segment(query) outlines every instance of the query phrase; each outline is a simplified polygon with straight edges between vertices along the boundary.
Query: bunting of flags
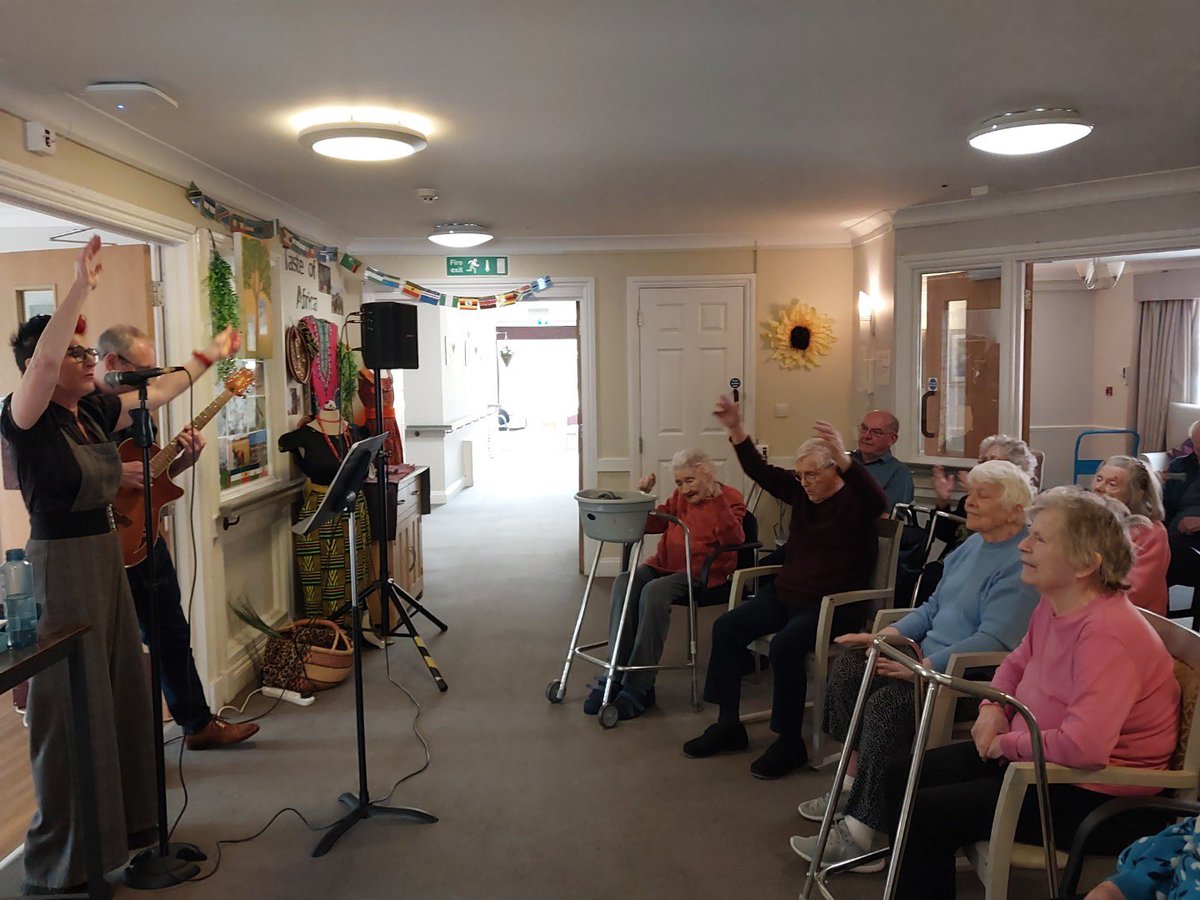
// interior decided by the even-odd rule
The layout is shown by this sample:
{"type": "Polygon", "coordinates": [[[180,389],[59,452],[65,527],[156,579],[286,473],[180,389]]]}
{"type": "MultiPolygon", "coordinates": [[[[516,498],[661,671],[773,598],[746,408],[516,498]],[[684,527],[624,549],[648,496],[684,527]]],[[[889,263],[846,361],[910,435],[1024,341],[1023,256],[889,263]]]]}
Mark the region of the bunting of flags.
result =
{"type": "Polygon", "coordinates": [[[346,253],[339,254],[338,248],[325,245],[306,239],[276,221],[256,219],[230,209],[203,192],[192,182],[187,189],[187,199],[206,218],[219,222],[233,231],[240,231],[261,239],[268,239],[278,234],[284,248],[327,264],[338,263],[341,268],[370,282],[389,289],[400,290],[403,295],[418,302],[463,310],[476,311],[510,306],[552,286],[550,276],[541,276],[513,291],[482,297],[461,297],[444,294],[364,265],[360,260],[346,253]]]}
{"type": "Polygon", "coordinates": [[[204,217],[219,222],[235,232],[243,232],[260,239],[269,239],[275,235],[275,222],[271,220],[263,220],[250,217],[229,208],[205,194],[193,183],[188,184],[187,199],[204,217]]]}
{"type": "Polygon", "coordinates": [[[298,235],[280,223],[278,229],[281,242],[284,248],[326,264],[331,264],[337,260],[338,254],[337,248],[310,241],[298,235]]]}

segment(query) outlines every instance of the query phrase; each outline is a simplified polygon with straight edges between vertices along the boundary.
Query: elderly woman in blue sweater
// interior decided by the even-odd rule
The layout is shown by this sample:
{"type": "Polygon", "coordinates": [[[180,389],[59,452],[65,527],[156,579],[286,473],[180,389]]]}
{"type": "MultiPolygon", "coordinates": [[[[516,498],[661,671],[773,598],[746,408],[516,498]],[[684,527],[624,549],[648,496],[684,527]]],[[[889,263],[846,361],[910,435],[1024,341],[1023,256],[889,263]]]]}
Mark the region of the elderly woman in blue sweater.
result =
{"type": "MultiPolygon", "coordinates": [[[[1035,589],[1022,583],[1018,544],[1026,535],[1026,511],[1034,497],[1028,476],[1009,461],[989,460],[976,465],[969,474],[965,508],[971,536],[946,558],[943,576],[932,596],[922,605],[879,633],[903,636],[919,644],[925,664],[943,672],[953,654],[1014,649],[1024,637],[1038,597],[1035,589]]],[[[915,732],[914,695],[911,672],[892,661],[881,658],[864,712],[863,726],[839,802],[840,808],[822,860],[827,865],[867,853],[881,834],[891,829],[886,790],[886,773],[909,756],[915,732]]],[[[863,633],[843,635],[836,641],[852,648],[838,657],[831,670],[826,695],[824,731],[844,743],[865,667],[865,649],[876,635],[863,633]]],[[[822,821],[829,794],[800,804],[799,814],[812,821],[822,821]]],[[[792,848],[805,859],[811,859],[817,837],[792,837],[792,848]]],[[[879,871],[887,862],[882,860],[857,867],[855,871],[879,871]]]]}

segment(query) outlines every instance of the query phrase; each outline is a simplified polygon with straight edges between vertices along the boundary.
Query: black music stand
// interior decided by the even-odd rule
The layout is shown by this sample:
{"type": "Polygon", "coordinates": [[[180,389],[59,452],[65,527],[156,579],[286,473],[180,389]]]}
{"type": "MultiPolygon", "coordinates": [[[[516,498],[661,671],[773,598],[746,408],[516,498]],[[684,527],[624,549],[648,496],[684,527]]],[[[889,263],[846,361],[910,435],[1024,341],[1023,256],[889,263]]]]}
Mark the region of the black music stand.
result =
{"type": "Polygon", "coordinates": [[[293,532],[302,535],[308,534],[333,518],[344,513],[348,516],[346,521],[352,605],[353,651],[357,755],[359,786],[358,795],[346,791],[337,799],[351,810],[325,834],[312,852],[313,857],[323,856],[343,834],[361,820],[374,817],[389,817],[420,824],[428,824],[438,821],[437,817],[421,810],[380,806],[370,800],[367,775],[362,673],[362,629],[357,581],[356,516],[355,505],[372,460],[380,451],[386,435],[382,434],[352,444],[319,507],[310,517],[293,526],[293,532]]]}

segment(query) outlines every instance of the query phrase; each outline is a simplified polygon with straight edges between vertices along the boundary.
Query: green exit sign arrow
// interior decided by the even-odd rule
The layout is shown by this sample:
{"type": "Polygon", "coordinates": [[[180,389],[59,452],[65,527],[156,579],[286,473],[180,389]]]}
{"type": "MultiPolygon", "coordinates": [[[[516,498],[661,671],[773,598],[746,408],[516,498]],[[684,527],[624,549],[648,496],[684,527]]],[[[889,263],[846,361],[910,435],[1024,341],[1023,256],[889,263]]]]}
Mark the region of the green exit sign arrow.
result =
{"type": "Polygon", "coordinates": [[[474,256],[446,257],[446,275],[451,276],[475,276],[508,275],[508,257],[474,256]]]}

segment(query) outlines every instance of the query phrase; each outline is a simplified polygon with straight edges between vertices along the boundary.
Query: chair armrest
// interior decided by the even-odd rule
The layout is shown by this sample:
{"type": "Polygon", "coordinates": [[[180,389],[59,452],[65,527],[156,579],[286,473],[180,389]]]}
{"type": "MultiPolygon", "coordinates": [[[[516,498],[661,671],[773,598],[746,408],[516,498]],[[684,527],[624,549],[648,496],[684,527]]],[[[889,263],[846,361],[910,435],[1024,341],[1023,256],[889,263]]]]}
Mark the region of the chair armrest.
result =
{"type": "Polygon", "coordinates": [[[965,672],[969,669],[1000,665],[1008,655],[1010,651],[972,651],[974,652],[956,653],[951,655],[947,664],[946,674],[955,677],[964,677],[965,672]]]}
{"type": "Polygon", "coordinates": [[[762,544],[758,541],[741,543],[737,545],[721,546],[716,548],[705,557],[696,581],[701,588],[707,587],[710,570],[713,563],[722,554],[733,552],[739,552],[743,550],[753,550],[761,548],[762,544]]]}
{"type": "Polygon", "coordinates": [[[841,592],[824,596],[821,604],[827,603],[833,606],[838,606],[870,600],[886,600],[894,598],[894,589],[868,589],[861,590],[841,592]]]}
{"type": "Polygon", "coordinates": [[[907,608],[888,608],[882,609],[877,612],[872,628],[872,633],[877,633],[884,628],[894,624],[908,614],[914,611],[915,607],[907,608]]]}
{"type": "MultiPolygon", "coordinates": [[[[1097,770],[1072,768],[1052,763],[1046,763],[1048,783],[1073,784],[1090,784],[1153,787],[1164,789],[1194,787],[1198,773],[1179,770],[1158,770],[1119,766],[1107,766],[1097,770]]],[[[1014,762],[1007,766],[1005,778],[1020,786],[1030,786],[1035,783],[1034,768],[1032,762],[1014,762]]]]}
{"type": "Polygon", "coordinates": [[[744,584],[747,579],[768,575],[776,574],[782,569],[782,565],[768,565],[735,570],[731,577],[729,603],[728,608],[732,611],[740,602],[744,584]]]}
{"type": "Polygon", "coordinates": [[[1194,816],[1200,814],[1200,804],[1193,801],[1180,800],[1153,795],[1115,798],[1094,809],[1081,823],[1073,840],[1068,861],[1062,876],[1061,893],[1065,895],[1076,894],[1087,842],[1098,826],[1116,816],[1132,810],[1149,810],[1176,814],[1180,816],[1194,816]]]}

